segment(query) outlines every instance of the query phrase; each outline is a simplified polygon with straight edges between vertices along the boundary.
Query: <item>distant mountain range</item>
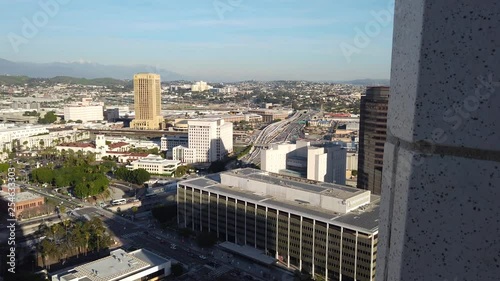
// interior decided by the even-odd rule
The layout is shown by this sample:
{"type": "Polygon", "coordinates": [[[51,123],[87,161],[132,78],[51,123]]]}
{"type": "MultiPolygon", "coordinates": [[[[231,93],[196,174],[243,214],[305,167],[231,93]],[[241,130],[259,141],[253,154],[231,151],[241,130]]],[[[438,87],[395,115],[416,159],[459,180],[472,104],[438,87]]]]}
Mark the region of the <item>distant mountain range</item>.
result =
{"type": "MultiPolygon", "coordinates": [[[[163,69],[151,66],[143,65],[128,66],[110,65],[104,65],[96,63],[86,62],[73,62],[65,63],[61,62],[47,63],[15,62],[0,58],[0,75],[4,83],[10,84],[8,77],[11,76],[13,80],[15,75],[19,77],[14,80],[21,82],[30,78],[51,78],[52,82],[63,83],[73,82],[81,84],[104,85],[118,85],[125,81],[117,81],[119,80],[132,80],[135,73],[144,72],[151,72],[160,74],[162,81],[193,81],[193,78],[163,69]]],[[[321,81],[323,82],[347,84],[363,86],[389,86],[389,79],[359,79],[350,81],[321,81]]]]}
{"type": "Polygon", "coordinates": [[[129,80],[133,79],[134,74],[141,72],[152,72],[160,74],[162,81],[191,80],[189,78],[177,73],[147,65],[124,66],[112,65],[103,65],[95,63],[83,62],[60,63],[62,62],[47,63],[13,62],[5,59],[0,59],[0,75],[7,75],[26,76],[36,78],[50,78],[59,76],[84,78],[89,79],[102,78],[104,77],[123,80],[129,80]]]}

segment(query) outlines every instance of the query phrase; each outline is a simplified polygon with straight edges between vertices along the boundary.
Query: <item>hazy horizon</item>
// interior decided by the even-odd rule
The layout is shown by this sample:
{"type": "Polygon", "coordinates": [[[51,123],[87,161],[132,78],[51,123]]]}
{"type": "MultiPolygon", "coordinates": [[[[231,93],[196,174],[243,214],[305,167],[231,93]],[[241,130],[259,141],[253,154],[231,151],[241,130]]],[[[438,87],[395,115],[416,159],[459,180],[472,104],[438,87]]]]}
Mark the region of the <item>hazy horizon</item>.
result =
{"type": "Polygon", "coordinates": [[[309,3],[297,0],[261,0],[257,1],[235,0],[198,1],[194,0],[172,3],[155,0],[137,2],[131,1],[84,2],[67,0],[19,1],[14,5],[7,1],[0,0],[0,7],[10,11],[0,19],[4,30],[0,45],[0,57],[15,62],[51,63],[56,62],[90,62],[105,65],[131,66],[136,65],[148,65],[178,73],[197,80],[235,81],[256,80],[266,81],[275,80],[335,81],[365,79],[389,79],[392,44],[392,19],[384,16],[392,12],[394,1],[359,0],[354,3],[346,0],[335,1],[319,0],[309,3]],[[39,3],[53,3],[44,7],[39,3]]]}

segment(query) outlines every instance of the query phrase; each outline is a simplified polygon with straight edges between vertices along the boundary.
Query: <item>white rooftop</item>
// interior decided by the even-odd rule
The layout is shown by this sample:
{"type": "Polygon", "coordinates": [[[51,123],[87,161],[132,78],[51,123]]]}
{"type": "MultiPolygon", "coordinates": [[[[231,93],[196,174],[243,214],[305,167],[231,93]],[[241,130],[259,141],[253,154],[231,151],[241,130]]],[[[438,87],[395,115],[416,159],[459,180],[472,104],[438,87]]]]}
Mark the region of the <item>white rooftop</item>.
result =
{"type": "Polygon", "coordinates": [[[66,269],[52,275],[53,276],[59,276],[59,280],[64,281],[68,280],[89,281],[108,281],[121,280],[126,277],[149,268],[155,266],[168,262],[169,261],[148,251],[143,249],[141,249],[128,253],[122,249],[118,249],[111,252],[109,256],[78,266],[72,269],[66,269]]]}

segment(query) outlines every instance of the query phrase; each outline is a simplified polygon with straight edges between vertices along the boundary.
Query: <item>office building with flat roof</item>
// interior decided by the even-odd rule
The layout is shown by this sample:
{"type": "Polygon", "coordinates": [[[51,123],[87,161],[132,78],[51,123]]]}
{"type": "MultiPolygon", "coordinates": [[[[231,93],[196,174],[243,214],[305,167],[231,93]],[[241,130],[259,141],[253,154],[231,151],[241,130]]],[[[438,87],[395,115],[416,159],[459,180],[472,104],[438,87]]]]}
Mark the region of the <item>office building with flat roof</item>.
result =
{"type": "Polygon", "coordinates": [[[164,128],[164,119],[161,114],[161,84],[160,75],[151,73],[142,73],[134,75],[134,97],[135,119],[131,122],[130,127],[134,129],[147,130],[156,130],[164,128]]]}
{"type": "Polygon", "coordinates": [[[173,148],[179,146],[189,147],[188,146],[188,134],[185,134],[181,133],[178,135],[166,135],[161,138],[161,151],[167,152],[166,153],[166,157],[169,159],[173,159],[173,148]]]}
{"type": "Polygon", "coordinates": [[[381,194],[384,147],[386,139],[387,117],[389,94],[390,87],[371,87],[367,89],[366,94],[361,97],[360,114],[359,148],[358,169],[358,178],[357,187],[363,189],[369,190],[374,194],[381,194]]]}
{"type": "Polygon", "coordinates": [[[285,176],[253,169],[245,168],[179,182],[177,194],[179,227],[185,227],[198,231],[208,231],[216,233],[219,239],[260,249],[290,268],[297,268],[323,277],[327,280],[374,280],[378,238],[379,196],[371,195],[370,191],[339,185],[285,176]]]}
{"type": "Polygon", "coordinates": [[[170,275],[171,271],[171,261],[153,253],[145,249],[141,249],[127,253],[122,249],[111,251],[109,256],[87,263],[74,267],[65,269],[49,274],[52,281],[110,281],[121,280],[125,281],[140,280],[159,280],[166,276],[170,275]]]}
{"type": "Polygon", "coordinates": [[[188,121],[188,148],[196,151],[192,155],[197,158],[193,159],[185,158],[183,162],[190,163],[208,163],[223,159],[227,155],[233,151],[233,123],[227,123],[222,119],[193,119],[188,121]]]}

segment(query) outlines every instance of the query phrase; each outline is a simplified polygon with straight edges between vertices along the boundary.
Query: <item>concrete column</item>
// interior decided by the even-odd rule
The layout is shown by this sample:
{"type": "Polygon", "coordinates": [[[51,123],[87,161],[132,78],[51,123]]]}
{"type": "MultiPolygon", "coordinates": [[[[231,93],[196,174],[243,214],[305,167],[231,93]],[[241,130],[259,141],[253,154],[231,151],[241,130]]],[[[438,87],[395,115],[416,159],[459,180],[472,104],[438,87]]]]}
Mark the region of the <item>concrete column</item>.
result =
{"type": "Polygon", "coordinates": [[[303,216],[300,216],[300,231],[299,252],[300,259],[299,260],[299,270],[302,271],[302,244],[303,238],[302,238],[303,216]]]}
{"type": "Polygon", "coordinates": [[[500,165],[500,50],[500,3],[495,0],[440,0],[397,0],[395,14],[391,90],[389,104],[387,141],[385,145],[379,245],[377,264],[377,281],[395,280],[496,280],[500,274],[500,165]]]}

